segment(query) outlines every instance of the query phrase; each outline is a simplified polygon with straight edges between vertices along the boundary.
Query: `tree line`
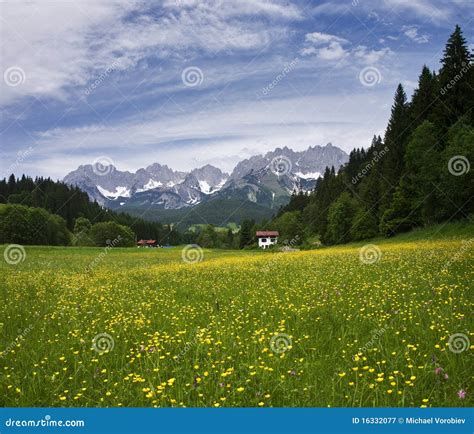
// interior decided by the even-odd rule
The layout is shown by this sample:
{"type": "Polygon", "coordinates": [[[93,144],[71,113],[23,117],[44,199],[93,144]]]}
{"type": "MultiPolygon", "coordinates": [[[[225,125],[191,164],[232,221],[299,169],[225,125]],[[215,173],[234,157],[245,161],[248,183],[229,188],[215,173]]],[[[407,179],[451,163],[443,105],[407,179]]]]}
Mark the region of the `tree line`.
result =
{"type": "Polygon", "coordinates": [[[0,243],[67,245],[82,245],[103,246],[120,235],[121,240],[117,245],[124,246],[135,245],[135,239],[154,239],[163,244],[181,244],[183,235],[170,225],[163,225],[157,222],[152,222],[123,213],[113,212],[90,200],[87,194],[76,187],[70,186],[62,182],[40,177],[32,178],[24,175],[18,178],[12,174],[8,179],[0,180],[0,243]]]}

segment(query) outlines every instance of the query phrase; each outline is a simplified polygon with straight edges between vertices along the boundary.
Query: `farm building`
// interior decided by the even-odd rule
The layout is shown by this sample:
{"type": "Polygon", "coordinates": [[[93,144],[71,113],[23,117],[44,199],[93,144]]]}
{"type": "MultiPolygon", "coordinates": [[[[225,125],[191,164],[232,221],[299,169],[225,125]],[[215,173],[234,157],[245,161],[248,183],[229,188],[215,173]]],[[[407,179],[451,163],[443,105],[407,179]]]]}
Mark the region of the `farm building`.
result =
{"type": "Polygon", "coordinates": [[[258,239],[258,246],[261,248],[265,249],[277,243],[278,242],[279,232],[277,231],[258,231],[256,232],[256,236],[258,239]]]}
{"type": "Polygon", "coordinates": [[[158,244],[156,240],[146,240],[140,239],[142,240],[137,241],[137,247],[158,247],[158,244]]]}

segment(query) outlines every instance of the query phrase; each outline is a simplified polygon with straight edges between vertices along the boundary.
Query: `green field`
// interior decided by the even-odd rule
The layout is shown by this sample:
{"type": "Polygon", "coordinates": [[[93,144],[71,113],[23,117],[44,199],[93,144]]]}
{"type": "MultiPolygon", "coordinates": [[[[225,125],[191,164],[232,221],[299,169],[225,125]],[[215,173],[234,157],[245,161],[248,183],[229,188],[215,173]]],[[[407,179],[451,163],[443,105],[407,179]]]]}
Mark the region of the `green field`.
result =
{"type": "Polygon", "coordinates": [[[310,251],[290,252],[184,250],[180,249],[125,249],[25,247],[26,256],[17,265],[1,260],[0,363],[0,406],[392,406],[469,406],[473,404],[472,314],[473,310],[472,289],[474,256],[473,225],[453,225],[438,233],[434,230],[410,234],[399,238],[310,251]]]}

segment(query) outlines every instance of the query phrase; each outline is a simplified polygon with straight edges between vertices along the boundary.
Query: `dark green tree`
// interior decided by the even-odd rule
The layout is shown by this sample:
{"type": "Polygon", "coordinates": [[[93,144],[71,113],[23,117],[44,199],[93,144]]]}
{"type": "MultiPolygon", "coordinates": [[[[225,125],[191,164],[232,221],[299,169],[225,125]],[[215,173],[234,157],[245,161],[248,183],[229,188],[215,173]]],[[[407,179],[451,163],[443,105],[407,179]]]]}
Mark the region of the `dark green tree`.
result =
{"type": "Polygon", "coordinates": [[[410,114],[411,128],[414,129],[425,120],[429,119],[435,107],[435,103],[439,95],[438,82],[436,75],[429,70],[428,66],[424,65],[418,81],[418,87],[414,91],[410,107],[410,114]]]}
{"type": "Polygon", "coordinates": [[[385,134],[384,145],[388,147],[389,151],[383,160],[381,175],[381,194],[382,192],[381,206],[382,210],[386,209],[390,205],[391,199],[400,178],[404,170],[404,157],[405,147],[410,134],[410,123],[409,108],[405,92],[402,85],[399,84],[396,91],[389,121],[385,134]]]}
{"type": "Polygon", "coordinates": [[[364,208],[359,204],[356,209],[354,217],[352,221],[352,225],[350,231],[352,241],[353,240],[360,240],[370,238],[377,236],[378,232],[378,222],[376,217],[372,211],[364,208]]]}
{"type": "Polygon", "coordinates": [[[339,244],[351,241],[351,228],[353,223],[353,219],[357,209],[357,205],[354,200],[348,192],[343,192],[338,198],[330,207],[328,217],[328,223],[326,232],[322,240],[324,243],[333,244],[339,244]]]}
{"type": "Polygon", "coordinates": [[[468,114],[471,124],[473,121],[473,116],[472,111],[474,99],[474,71],[472,67],[472,55],[469,50],[467,43],[460,28],[457,24],[455,29],[448,39],[441,62],[442,66],[439,73],[439,80],[440,96],[436,111],[437,117],[436,121],[440,124],[443,133],[447,128],[453,124],[462,116],[468,114]]]}
{"type": "Polygon", "coordinates": [[[239,235],[239,248],[241,249],[249,245],[253,242],[254,238],[254,234],[252,232],[255,223],[253,220],[249,220],[245,219],[242,223],[239,235]]]}
{"type": "Polygon", "coordinates": [[[96,246],[103,247],[111,246],[116,247],[127,247],[135,245],[135,235],[129,227],[117,224],[117,223],[109,221],[95,224],[90,228],[90,236],[96,246]]]}
{"type": "Polygon", "coordinates": [[[474,127],[470,124],[469,120],[466,116],[462,118],[449,129],[448,136],[447,146],[441,155],[440,168],[441,179],[439,188],[440,192],[440,199],[438,205],[442,210],[442,214],[440,220],[465,218],[474,212],[474,171],[472,166],[474,163],[474,127]]]}

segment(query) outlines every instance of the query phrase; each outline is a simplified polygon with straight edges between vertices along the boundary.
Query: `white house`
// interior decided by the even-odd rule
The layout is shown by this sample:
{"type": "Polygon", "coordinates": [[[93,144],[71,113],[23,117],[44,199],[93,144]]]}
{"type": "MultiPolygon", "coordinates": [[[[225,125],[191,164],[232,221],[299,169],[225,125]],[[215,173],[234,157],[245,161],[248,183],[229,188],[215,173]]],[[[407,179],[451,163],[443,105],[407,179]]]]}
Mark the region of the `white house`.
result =
{"type": "Polygon", "coordinates": [[[258,239],[258,246],[261,248],[265,249],[277,243],[278,239],[279,233],[278,231],[258,231],[256,232],[256,236],[258,239]]]}

